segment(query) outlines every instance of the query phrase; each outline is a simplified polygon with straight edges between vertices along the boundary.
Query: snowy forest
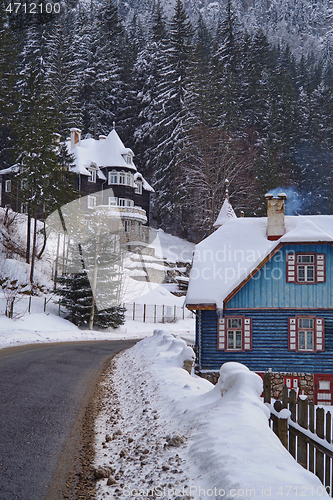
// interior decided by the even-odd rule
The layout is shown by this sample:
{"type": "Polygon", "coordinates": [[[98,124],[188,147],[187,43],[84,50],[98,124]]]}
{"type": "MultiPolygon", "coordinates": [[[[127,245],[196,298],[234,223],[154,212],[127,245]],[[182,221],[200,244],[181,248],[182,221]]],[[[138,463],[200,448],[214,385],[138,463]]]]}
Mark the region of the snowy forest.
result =
{"type": "MultiPolygon", "coordinates": [[[[15,165],[24,185],[33,180],[40,188],[34,190],[34,201],[49,211],[68,200],[68,177],[63,171],[72,161],[64,148],[54,151],[55,136],[62,143],[68,136],[70,127],[80,127],[85,138],[109,133],[114,124],[124,144],[135,152],[135,163],[154,189],[154,225],[174,234],[196,242],[211,232],[225,195],[225,179],[229,180],[230,200],[238,216],[244,210],[245,216],[266,215],[264,193],[278,187],[291,188],[304,214],[333,213],[332,189],[333,131],[333,59],[325,22],[321,26],[321,36],[325,35],[325,45],[317,38],[301,51],[295,41],[296,27],[290,39],[274,38],[272,26],[244,23],[237,2],[226,0],[212,23],[198,11],[187,12],[181,0],[176,0],[173,11],[166,13],[160,2],[145,2],[145,14],[137,14],[134,8],[123,17],[115,0],[84,2],[63,1],[52,4],[44,0],[38,3],[37,12],[30,13],[31,2],[20,4],[1,1],[0,24],[0,169],[15,165]]],[[[293,19],[301,39],[304,16],[313,16],[313,10],[301,10],[299,23],[293,19]]]]}

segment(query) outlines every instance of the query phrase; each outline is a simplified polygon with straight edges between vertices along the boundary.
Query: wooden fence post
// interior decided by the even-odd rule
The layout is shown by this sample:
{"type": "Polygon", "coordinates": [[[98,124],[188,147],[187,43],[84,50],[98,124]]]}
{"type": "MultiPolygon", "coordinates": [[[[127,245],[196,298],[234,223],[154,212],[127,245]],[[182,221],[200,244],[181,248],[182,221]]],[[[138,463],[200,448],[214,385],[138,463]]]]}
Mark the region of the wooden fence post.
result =
{"type": "Polygon", "coordinates": [[[278,436],[284,447],[288,450],[288,418],[278,418],[278,436]]]}
{"type": "Polygon", "coordinates": [[[264,403],[271,403],[271,374],[267,372],[267,373],[264,374],[263,387],[264,385],[264,403]]]}
{"type": "MultiPolygon", "coordinates": [[[[297,414],[296,416],[297,406],[297,399],[296,390],[292,389],[289,394],[289,409],[291,413],[291,420],[296,423],[297,414]]],[[[296,437],[294,433],[290,432],[289,433],[289,451],[291,455],[295,458],[296,458],[296,437]]]]}
{"type": "Polygon", "coordinates": [[[46,312],[46,308],[47,300],[45,296],[44,301],[44,312],[46,312]]]}
{"type": "MultiPolygon", "coordinates": [[[[307,399],[299,399],[298,404],[298,424],[305,429],[309,428],[308,427],[308,403],[307,399]]],[[[297,442],[297,460],[303,467],[307,468],[307,442],[304,438],[299,436],[297,442]]]]}
{"type": "Polygon", "coordinates": [[[28,312],[29,313],[31,313],[31,304],[32,298],[30,295],[29,297],[28,312]]]}
{"type": "MultiPolygon", "coordinates": [[[[331,463],[329,455],[325,455],[325,463],[326,461],[325,468],[325,486],[331,487],[331,463]]],[[[326,440],[330,445],[331,441],[331,424],[332,420],[331,413],[327,411],[326,416],[326,431],[325,436],[326,440]]]]}
{"type": "MultiPolygon", "coordinates": [[[[324,433],[324,428],[325,412],[324,408],[316,408],[316,432],[317,436],[323,439],[325,438],[324,433]]],[[[315,473],[322,483],[324,482],[324,454],[316,448],[316,469],[315,473]]]]}
{"type": "Polygon", "coordinates": [[[61,300],[59,297],[59,302],[58,313],[59,317],[61,314],[61,300]]]}
{"type": "Polygon", "coordinates": [[[283,387],[282,394],[282,408],[288,408],[288,389],[286,385],[283,387]]]}
{"type": "MultiPolygon", "coordinates": [[[[309,404],[309,430],[313,433],[315,432],[314,421],[314,403],[312,402],[310,403],[309,404]]],[[[312,443],[309,443],[309,471],[313,473],[314,473],[315,470],[314,465],[314,447],[312,443]]]]}

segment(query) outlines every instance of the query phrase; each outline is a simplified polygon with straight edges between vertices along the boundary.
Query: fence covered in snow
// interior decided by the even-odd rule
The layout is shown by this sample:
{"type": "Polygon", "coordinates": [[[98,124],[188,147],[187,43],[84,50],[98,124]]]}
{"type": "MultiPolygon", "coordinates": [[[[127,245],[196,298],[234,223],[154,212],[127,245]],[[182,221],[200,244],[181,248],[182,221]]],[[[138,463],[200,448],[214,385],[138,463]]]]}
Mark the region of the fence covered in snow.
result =
{"type": "MultiPolygon", "coordinates": [[[[122,305],[126,308],[125,316],[126,320],[131,320],[140,322],[155,323],[166,323],[175,322],[180,319],[193,318],[194,316],[193,312],[188,310],[184,307],[164,305],[148,304],[127,303],[122,305]]],[[[24,296],[19,297],[13,304],[13,318],[22,316],[26,313],[40,313],[44,312],[64,316],[64,310],[60,303],[60,299],[56,295],[51,295],[46,297],[24,296]]],[[[5,299],[0,297],[0,314],[5,314],[6,308],[6,303],[5,299]]]]}
{"type": "Polygon", "coordinates": [[[129,320],[151,323],[166,323],[175,322],[180,319],[193,318],[194,316],[193,312],[186,309],[185,306],[181,307],[174,305],[170,306],[170,305],[142,304],[134,303],[127,303],[123,305],[126,309],[125,318],[129,320]]]}
{"type": "Polygon", "coordinates": [[[316,408],[314,403],[302,398],[302,395],[298,400],[295,390],[288,391],[288,389],[285,385],[283,391],[282,401],[275,401],[274,406],[268,405],[271,411],[271,423],[273,431],[277,434],[283,444],[294,458],[305,468],[316,475],[325,487],[327,493],[333,497],[333,471],[332,416],[329,411],[325,413],[325,408],[316,408]]]}

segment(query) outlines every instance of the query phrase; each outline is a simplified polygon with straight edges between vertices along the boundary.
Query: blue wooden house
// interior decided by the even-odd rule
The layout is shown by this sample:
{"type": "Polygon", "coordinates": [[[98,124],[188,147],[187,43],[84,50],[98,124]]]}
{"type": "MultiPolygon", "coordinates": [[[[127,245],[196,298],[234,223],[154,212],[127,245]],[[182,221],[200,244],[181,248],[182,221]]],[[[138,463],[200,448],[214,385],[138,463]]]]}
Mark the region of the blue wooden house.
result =
{"type": "Polygon", "coordinates": [[[238,218],[224,207],[225,218],[219,217],[216,231],[196,246],[186,302],[188,308],[196,311],[196,345],[199,371],[208,378],[213,378],[225,361],[238,361],[262,375],[268,371],[272,373],[272,390],[275,397],[279,396],[284,384],[306,394],[320,404],[333,404],[333,216],[327,215],[299,216],[284,216],[286,195],[282,194],[275,198],[267,194],[267,218],[238,218]]]}

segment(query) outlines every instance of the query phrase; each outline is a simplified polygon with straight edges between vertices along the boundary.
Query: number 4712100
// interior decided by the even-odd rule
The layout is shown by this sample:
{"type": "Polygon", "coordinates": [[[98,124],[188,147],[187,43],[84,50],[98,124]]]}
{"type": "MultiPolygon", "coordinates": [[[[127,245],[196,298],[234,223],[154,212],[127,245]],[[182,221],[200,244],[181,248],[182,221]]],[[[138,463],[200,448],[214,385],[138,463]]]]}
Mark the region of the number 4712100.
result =
{"type": "Polygon", "coordinates": [[[26,3],[19,3],[15,2],[13,3],[9,3],[5,10],[10,13],[18,13],[21,11],[26,14],[30,14],[45,13],[50,14],[54,13],[56,14],[60,13],[60,3],[45,3],[47,4],[39,3],[40,4],[35,3],[31,3],[27,5],[26,3]]]}

